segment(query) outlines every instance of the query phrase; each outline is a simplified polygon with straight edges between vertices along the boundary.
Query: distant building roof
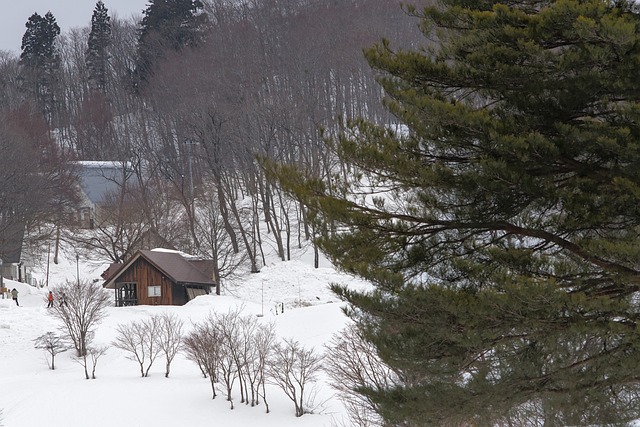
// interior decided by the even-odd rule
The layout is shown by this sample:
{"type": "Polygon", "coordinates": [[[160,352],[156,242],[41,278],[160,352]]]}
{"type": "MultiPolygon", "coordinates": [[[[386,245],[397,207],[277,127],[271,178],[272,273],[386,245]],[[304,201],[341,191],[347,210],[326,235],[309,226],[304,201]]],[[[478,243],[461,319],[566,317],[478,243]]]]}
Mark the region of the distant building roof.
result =
{"type": "Polygon", "coordinates": [[[102,204],[106,203],[109,195],[118,193],[124,180],[124,165],[120,162],[98,162],[94,161],[88,162],[76,162],[78,169],[78,176],[81,188],[91,202],[95,204],[102,204]]]}

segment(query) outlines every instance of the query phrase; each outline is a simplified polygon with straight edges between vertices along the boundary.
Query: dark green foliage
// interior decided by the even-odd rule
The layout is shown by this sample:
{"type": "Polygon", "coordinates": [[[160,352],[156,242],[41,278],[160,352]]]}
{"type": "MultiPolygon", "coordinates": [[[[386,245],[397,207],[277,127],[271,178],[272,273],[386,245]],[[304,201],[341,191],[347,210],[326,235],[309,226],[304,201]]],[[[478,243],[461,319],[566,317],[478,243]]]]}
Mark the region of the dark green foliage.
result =
{"type": "Polygon", "coordinates": [[[30,17],[25,25],[27,29],[23,36],[21,46],[22,52],[20,56],[21,61],[24,65],[34,67],[42,66],[46,62],[58,56],[58,52],[55,43],[55,39],[61,33],[54,16],[48,11],[43,18],[36,12],[30,17]]]}
{"type": "Polygon", "coordinates": [[[407,129],[399,133],[361,121],[351,123],[335,146],[337,153],[357,175],[346,180],[337,175],[324,182],[307,180],[290,170],[279,170],[280,181],[307,204],[319,230],[326,230],[318,242],[336,264],[373,282],[378,290],[368,295],[336,287],[335,291],[351,304],[351,316],[364,326],[383,360],[404,376],[393,390],[361,390],[377,402],[388,425],[623,425],[640,416],[638,362],[640,358],[639,308],[640,154],[640,17],[632,2],[595,0],[513,1],[443,0],[419,13],[426,38],[441,40],[437,48],[396,52],[385,42],[365,52],[370,63],[380,73],[389,109],[407,129]]]}
{"type": "Polygon", "coordinates": [[[87,68],[89,73],[89,83],[92,89],[105,92],[107,82],[108,64],[109,58],[108,49],[111,43],[111,24],[107,9],[102,1],[97,1],[91,20],[91,29],[88,40],[88,47],[85,55],[87,68]]]}
{"type": "Polygon", "coordinates": [[[20,62],[22,67],[20,79],[22,84],[22,89],[32,97],[38,103],[50,124],[53,120],[57,102],[55,95],[60,65],[59,54],[55,38],[60,34],[60,29],[52,12],[47,12],[44,17],[34,12],[25,25],[27,29],[22,39],[20,62]]]}
{"type": "Polygon", "coordinates": [[[199,44],[203,37],[204,24],[206,23],[206,15],[200,12],[204,5],[198,0],[150,0],[148,6],[144,11],[139,32],[138,47],[139,60],[137,72],[141,82],[146,82],[152,74],[158,60],[162,58],[167,51],[178,51],[187,47],[193,47],[199,44]]]}

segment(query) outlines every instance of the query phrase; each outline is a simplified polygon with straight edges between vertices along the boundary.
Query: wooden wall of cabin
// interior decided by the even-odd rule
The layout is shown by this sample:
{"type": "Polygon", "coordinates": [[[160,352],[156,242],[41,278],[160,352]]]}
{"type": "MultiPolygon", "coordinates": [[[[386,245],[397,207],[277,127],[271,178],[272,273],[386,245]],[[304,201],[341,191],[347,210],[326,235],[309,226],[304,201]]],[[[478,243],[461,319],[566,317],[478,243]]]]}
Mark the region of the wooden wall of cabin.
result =
{"type": "Polygon", "coordinates": [[[139,305],[180,305],[186,302],[174,302],[173,297],[174,291],[172,282],[168,279],[157,269],[145,259],[140,257],[118,278],[118,282],[135,282],[137,285],[137,296],[139,305]],[[149,297],[148,291],[147,287],[161,285],[161,297],[149,297]]]}

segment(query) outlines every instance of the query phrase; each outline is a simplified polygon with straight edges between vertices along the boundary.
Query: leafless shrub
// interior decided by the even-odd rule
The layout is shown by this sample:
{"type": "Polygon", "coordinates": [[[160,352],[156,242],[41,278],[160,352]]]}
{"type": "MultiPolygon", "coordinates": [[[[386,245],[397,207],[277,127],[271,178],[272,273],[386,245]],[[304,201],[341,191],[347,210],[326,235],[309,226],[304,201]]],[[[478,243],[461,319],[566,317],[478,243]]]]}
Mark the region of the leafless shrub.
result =
{"type": "MultiPolygon", "coordinates": [[[[66,351],[70,348],[70,344],[66,338],[58,335],[53,332],[49,332],[34,339],[34,348],[46,350],[51,357],[50,362],[48,365],[51,370],[55,370],[55,356],[60,353],[66,351]]],[[[47,359],[48,363],[49,359],[47,359]]]]}
{"type": "Polygon", "coordinates": [[[238,323],[238,331],[235,349],[235,355],[239,378],[241,398],[241,403],[247,404],[251,401],[251,406],[255,406],[257,401],[254,386],[257,376],[257,372],[251,368],[257,358],[257,353],[253,343],[253,339],[258,325],[255,317],[243,316],[238,315],[236,319],[238,323]],[[253,395],[250,399],[248,394],[253,395]]]}
{"type": "Polygon", "coordinates": [[[217,396],[215,385],[218,381],[220,364],[221,340],[217,330],[214,326],[214,321],[211,315],[205,322],[194,325],[194,329],[188,334],[184,341],[184,348],[189,359],[196,362],[204,376],[209,378],[212,390],[212,397],[214,400],[217,396]]]}
{"type": "Polygon", "coordinates": [[[350,325],[340,335],[336,335],[328,345],[326,352],[327,358],[325,369],[332,381],[332,387],[338,391],[347,411],[348,425],[363,427],[385,427],[384,421],[380,415],[380,407],[365,393],[361,393],[362,389],[369,388],[380,391],[388,390],[398,383],[398,375],[381,361],[374,346],[364,339],[361,332],[356,325],[350,325]]]}
{"type": "MultiPolygon", "coordinates": [[[[206,366],[207,347],[204,338],[204,334],[200,331],[204,326],[200,324],[195,324],[192,331],[187,334],[183,340],[183,347],[182,347],[187,359],[196,362],[205,379],[209,376],[206,366]]],[[[215,392],[214,397],[215,399],[215,392]]]]}
{"type": "Polygon", "coordinates": [[[165,377],[169,377],[171,364],[179,350],[182,342],[182,338],[183,321],[173,314],[163,313],[157,317],[158,327],[157,345],[165,356],[165,377]]]}
{"type": "Polygon", "coordinates": [[[318,373],[321,369],[322,356],[317,354],[313,348],[309,349],[302,346],[299,342],[292,339],[286,339],[284,342],[276,346],[274,352],[269,364],[269,374],[270,380],[284,391],[288,398],[294,402],[295,408],[295,416],[299,417],[305,414],[310,403],[305,400],[305,393],[307,386],[315,381],[318,373]]]}
{"type": "Polygon", "coordinates": [[[97,347],[89,346],[86,353],[82,356],[76,356],[76,362],[83,366],[85,375],[85,379],[96,379],[95,373],[96,369],[97,363],[100,357],[105,354],[107,350],[107,346],[99,346],[97,347]],[[89,374],[89,364],[91,364],[91,377],[89,374]]]}
{"type": "Polygon", "coordinates": [[[227,394],[227,401],[229,401],[231,409],[234,409],[232,394],[233,386],[240,373],[242,364],[241,347],[241,330],[239,321],[241,309],[231,310],[225,314],[214,314],[211,318],[212,325],[216,330],[220,340],[220,355],[219,364],[220,376],[225,386],[227,394]]]}
{"type": "Polygon", "coordinates": [[[69,281],[54,288],[54,293],[64,296],[65,303],[61,305],[54,304],[50,313],[63,322],[63,329],[74,344],[77,356],[85,356],[95,328],[106,317],[106,308],[112,305],[109,293],[104,290],[100,284],[89,281],[69,281]]]}
{"type": "MultiPolygon", "coordinates": [[[[241,403],[249,404],[256,407],[260,400],[260,386],[264,383],[265,374],[266,358],[270,354],[275,338],[275,333],[273,325],[261,326],[255,317],[251,316],[242,316],[238,315],[235,319],[238,323],[238,331],[233,348],[239,375],[241,396],[241,403]]],[[[262,394],[264,399],[264,387],[262,394]]]]}
{"type": "Polygon", "coordinates": [[[91,378],[96,379],[95,373],[97,364],[99,358],[105,354],[107,350],[107,346],[100,346],[96,347],[93,347],[89,348],[89,353],[91,358],[92,366],[91,378]]]}
{"type": "Polygon", "coordinates": [[[247,363],[245,367],[249,381],[251,394],[251,406],[259,404],[260,395],[265,404],[267,413],[269,413],[269,406],[266,397],[266,389],[265,385],[267,374],[267,362],[273,351],[275,340],[275,326],[272,322],[266,325],[257,325],[250,336],[250,352],[247,358],[247,363]]]}
{"type": "Polygon", "coordinates": [[[130,322],[130,324],[124,324],[118,325],[116,338],[113,342],[114,346],[129,353],[128,358],[135,361],[139,364],[141,376],[147,378],[150,369],[160,352],[156,337],[158,333],[159,325],[158,318],[154,316],[148,319],[130,322]]]}
{"type": "Polygon", "coordinates": [[[219,380],[225,387],[227,399],[230,403],[232,410],[234,407],[232,392],[237,379],[240,386],[241,402],[254,406],[259,404],[261,396],[268,413],[269,409],[266,399],[265,384],[267,359],[272,352],[275,333],[273,324],[259,325],[255,318],[241,315],[242,309],[235,309],[223,314],[213,313],[202,323],[195,324],[193,330],[184,338],[184,349],[189,359],[197,363],[204,377],[209,377],[214,399],[217,395],[215,385],[219,380]]]}

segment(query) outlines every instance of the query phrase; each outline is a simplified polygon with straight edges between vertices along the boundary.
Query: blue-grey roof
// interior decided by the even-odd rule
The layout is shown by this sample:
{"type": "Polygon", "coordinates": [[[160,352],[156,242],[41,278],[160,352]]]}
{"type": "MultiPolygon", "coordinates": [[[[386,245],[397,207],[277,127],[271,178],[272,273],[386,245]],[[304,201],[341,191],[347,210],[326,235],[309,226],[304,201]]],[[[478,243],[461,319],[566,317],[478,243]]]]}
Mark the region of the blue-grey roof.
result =
{"type": "Polygon", "coordinates": [[[118,194],[124,178],[122,164],[114,162],[78,162],[77,167],[80,186],[91,202],[95,204],[103,204],[107,201],[109,194],[118,194]]]}

